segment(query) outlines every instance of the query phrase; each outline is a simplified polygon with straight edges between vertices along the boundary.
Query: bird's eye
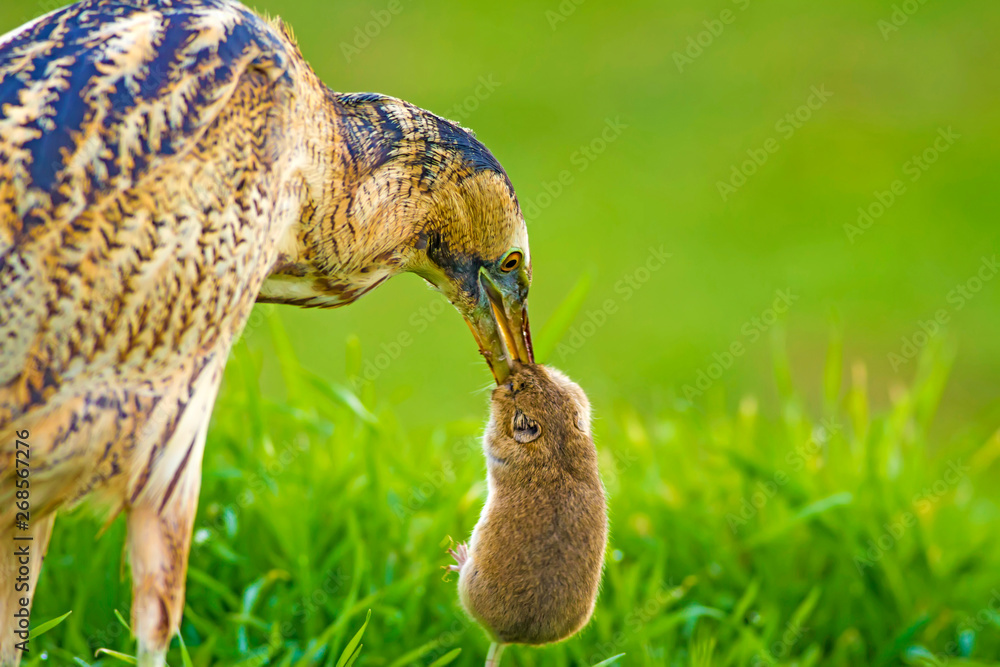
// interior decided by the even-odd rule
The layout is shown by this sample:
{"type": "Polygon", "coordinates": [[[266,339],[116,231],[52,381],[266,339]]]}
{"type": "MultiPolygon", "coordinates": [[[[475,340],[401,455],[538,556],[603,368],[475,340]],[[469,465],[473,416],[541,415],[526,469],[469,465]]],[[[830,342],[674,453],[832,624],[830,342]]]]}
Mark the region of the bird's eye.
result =
{"type": "Polygon", "coordinates": [[[503,272],[508,273],[514,270],[520,266],[522,259],[522,254],[518,251],[512,251],[503,260],[500,267],[503,272]]]}

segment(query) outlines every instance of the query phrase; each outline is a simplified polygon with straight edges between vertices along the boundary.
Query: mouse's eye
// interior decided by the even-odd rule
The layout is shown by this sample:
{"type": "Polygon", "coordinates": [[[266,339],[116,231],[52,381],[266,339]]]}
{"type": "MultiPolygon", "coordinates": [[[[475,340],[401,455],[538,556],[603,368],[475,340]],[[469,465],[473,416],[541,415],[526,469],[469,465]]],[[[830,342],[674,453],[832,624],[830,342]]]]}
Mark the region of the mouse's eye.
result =
{"type": "Polygon", "coordinates": [[[519,444],[527,444],[537,439],[541,433],[541,428],[536,422],[519,410],[516,410],[512,422],[513,437],[519,444]]]}

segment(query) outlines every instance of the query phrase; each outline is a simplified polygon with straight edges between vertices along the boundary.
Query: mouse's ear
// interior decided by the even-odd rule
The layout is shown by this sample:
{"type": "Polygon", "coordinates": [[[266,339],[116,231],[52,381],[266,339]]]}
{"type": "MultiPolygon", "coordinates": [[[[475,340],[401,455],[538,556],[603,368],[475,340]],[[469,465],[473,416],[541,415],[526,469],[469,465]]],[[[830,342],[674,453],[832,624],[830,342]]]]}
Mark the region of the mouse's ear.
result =
{"type": "Polygon", "coordinates": [[[513,437],[519,444],[527,444],[537,439],[541,434],[541,428],[537,423],[518,409],[515,412],[512,422],[513,437]]]}

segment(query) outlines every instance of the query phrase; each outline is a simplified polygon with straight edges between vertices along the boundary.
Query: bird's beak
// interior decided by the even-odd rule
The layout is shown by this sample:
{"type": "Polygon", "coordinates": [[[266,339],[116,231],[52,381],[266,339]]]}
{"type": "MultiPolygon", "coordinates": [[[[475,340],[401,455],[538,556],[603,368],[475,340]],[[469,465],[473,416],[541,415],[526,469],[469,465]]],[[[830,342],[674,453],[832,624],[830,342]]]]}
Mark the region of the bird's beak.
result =
{"type": "Polygon", "coordinates": [[[486,299],[481,301],[475,312],[468,318],[467,322],[475,337],[480,350],[487,362],[498,384],[502,383],[510,374],[512,360],[530,364],[534,361],[527,310],[524,302],[504,297],[503,293],[485,271],[480,271],[480,284],[486,299]]]}

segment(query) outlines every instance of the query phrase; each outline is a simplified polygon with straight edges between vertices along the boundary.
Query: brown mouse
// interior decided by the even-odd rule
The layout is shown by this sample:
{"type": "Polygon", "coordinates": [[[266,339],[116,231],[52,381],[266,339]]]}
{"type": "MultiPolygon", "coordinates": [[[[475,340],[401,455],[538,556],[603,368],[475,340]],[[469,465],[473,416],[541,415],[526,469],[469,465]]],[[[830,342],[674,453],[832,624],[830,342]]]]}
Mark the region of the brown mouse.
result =
{"type": "Polygon", "coordinates": [[[588,622],[596,602],[607,542],[608,524],[605,491],[599,475],[597,451],[590,433],[590,404],[582,389],[557,370],[539,365],[515,364],[511,377],[493,391],[490,419],[483,439],[488,471],[488,498],[468,544],[449,551],[459,564],[449,567],[459,572],[459,595],[464,607],[494,639],[487,665],[495,665],[504,644],[513,643],[537,645],[560,641],[572,636],[588,622]]]}

